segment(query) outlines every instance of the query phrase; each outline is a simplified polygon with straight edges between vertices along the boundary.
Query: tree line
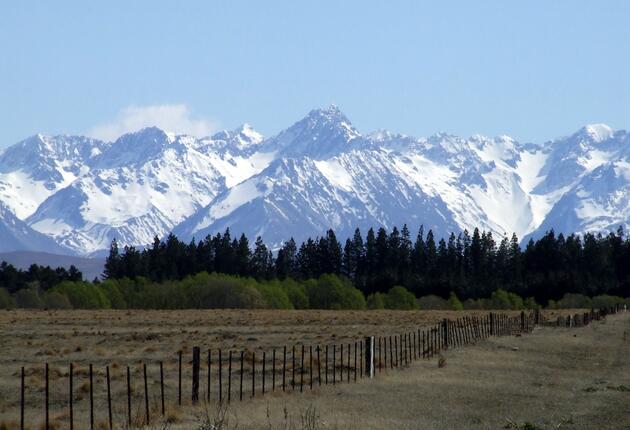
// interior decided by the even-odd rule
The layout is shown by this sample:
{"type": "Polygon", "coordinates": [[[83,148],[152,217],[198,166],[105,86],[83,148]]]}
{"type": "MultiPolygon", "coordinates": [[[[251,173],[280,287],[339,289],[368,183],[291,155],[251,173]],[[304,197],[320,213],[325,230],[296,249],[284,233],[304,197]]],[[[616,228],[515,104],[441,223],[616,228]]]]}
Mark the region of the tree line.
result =
{"type": "Polygon", "coordinates": [[[48,266],[41,266],[33,263],[27,270],[18,269],[14,266],[4,261],[0,262],[0,288],[4,288],[11,294],[35,284],[43,290],[47,290],[60,283],[66,281],[83,281],[83,274],[72,264],[68,270],[62,267],[58,267],[54,269],[48,266]]]}
{"type": "Polygon", "coordinates": [[[435,296],[445,299],[452,293],[463,300],[487,298],[498,289],[545,304],[558,300],[568,294],[592,296],[607,294],[630,297],[630,239],[621,228],[608,234],[563,235],[550,231],[538,240],[532,240],[522,249],[516,234],[495,239],[491,233],[475,229],[471,234],[466,230],[456,236],[453,232],[446,238],[435,239],[433,232],[421,227],[413,239],[406,225],[399,229],[369,229],[364,237],[359,229],[342,245],[331,228],[322,237],[309,238],[299,245],[290,237],[275,254],[258,236],[252,247],[246,235],[232,237],[230,230],[186,243],[171,234],[164,241],[156,237],[153,244],[142,250],[127,246],[120,250],[116,241],[112,241],[104,272],[105,279],[142,278],[158,283],[184,279],[202,272],[224,274],[264,281],[289,279],[304,281],[331,274],[347,280],[366,297],[379,293],[386,294],[395,286],[403,286],[416,297],[435,296]]]}

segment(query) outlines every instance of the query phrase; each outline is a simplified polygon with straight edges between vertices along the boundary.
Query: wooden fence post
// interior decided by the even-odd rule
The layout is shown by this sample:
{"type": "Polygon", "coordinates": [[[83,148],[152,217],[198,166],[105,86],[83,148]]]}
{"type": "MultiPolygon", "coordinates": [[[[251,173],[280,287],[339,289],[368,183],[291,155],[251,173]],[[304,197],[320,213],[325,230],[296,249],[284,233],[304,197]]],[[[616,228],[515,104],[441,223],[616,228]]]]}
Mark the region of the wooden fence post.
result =
{"type": "Polygon", "coordinates": [[[242,349],[240,356],[240,374],[239,395],[239,401],[243,401],[243,388],[244,368],[244,352],[242,349]]]}
{"type": "Polygon", "coordinates": [[[300,393],[304,392],[304,344],[302,344],[302,356],[300,360],[300,393]]]}
{"type": "Polygon", "coordinates": [[[194,346],[192,352],[192,389],[191,400],[194,405],[199,401],[199,390],[200,368],[200,349],[198,346],[194,346]]]}
{"type": "Polygon", "coordinates": [[[23,366],[22,365],[21,369],[20,398],[20,430],[24,430],[24,414],[25,392],[25,370],[23,366]]]}
{"type": "Polygon", "coordinates": [[[93,391],[93,368],[92,364],[89,364],[89,375],[90,403],[90,429],[93,430],[94,424],[94,412],[93,391]]]}
{"type": "Polygon", "coordinates": [[[228,362],[229,360],[228,367],[228,403],[230,403],[231,399],[231,394],[232,374],[232,350],[230,350],[228,356],[228,362]]]}
{"type": "Polygon", "coordinates": [[[212,365],[211,356],[211,349],[208,349],[207,366],[207,391],[206,398],[208,402],[211,400],[211,363],[212,365]]]}
{"type": "Polygon", "coordinates": [[[126,366],[127,382],[127,410],[128,426],[130,429],[132,424],[131,413],[131,385],[130,370],[129,366],[126,366]]]}
{"type": "Polygon", "coordinates": [[[266,351],[263,351],[262,366],[262,394],[264,397],[265,392],[266,372],[266,351]]]}
{"type": "Polygon", "coordinates": [[[256,373],[256,369],[255,364],[256,366],[255,354],[255,350],[252,354],[252,392],[251,394],[252,398],[255,397],[255,385],[256,373]]]}
{"type": "Polygon", "coordinates": [[[276,352],[275,348],[273,348],[272,353],[272,359],[273,363],[272,372],[272,391],[275,391],[276,370],[276,352]]]}
{"type": "Polygon", "coordinates": [[[150,426],[149,405],[148,383],[147,381],[147,370],[146,363],[143,363],[144,388],[145,406],[145,410],[146,424],[150,426]]]}
{"type": "Polygon", "coordinates": [[[295,391],[295,345],[293,345],[292,350],[292,382],[291,380],[292,391],[295,391]]]}
{"type": "Polygon", "coordinates": [[[332,367],[333,385],[335,385],[336,381],[336,344],[333,344],[333,358],[332,367]]]}
{"type": "MultiPolygon", "coordinates": [[[[374,375],[374,343],[375,336],[367,336],[364,341],[365,343],[365,373],[368,378],[373,379],[374,375]]],[[[379,368],[380,366],[380,360],[379,362],[379,368]]]]}
{"type": "Polygon", "coordinates": [[[70,430],[74,429],[73,417],[74,419],[73,408],[73,363],[70,363],[69,368],[69,420],[70,430]]]}
{"type": "Polygon", "coordinates": [[[283,362],[282,381],[282,387],[283,391],[286,391],[286,383],[285,385],[286,377],[286,344],[283,348],[283,362]]]}
{"type": "Polygon", "coordinates": [[[179,362],[178,371],[178,405],[181,406],[182,402],[182,350],[178,351],[178,364],[179,362]]]}
{"type": "Polygon", "coordinates": [[[107,394],[108,416],[109,430],[113,430],[112,410],[111,397],[110,373],[109,367],[110,366],[106,366],[106,378],[107,394]]]}
{"type": "Polygon", "coordinates": [[[318,379],[318,385],[320,386],[322,385],[321,376],[321,368],[320,353],[320,349],[321,349],[319,345],[318,344],[316,348],[317,352],[317,361],[318,379]]]}
{"type": "Polygon", "coordinates": [[[327,386],[328,384],[328,353],[329,347],[330,346],[326,345],[325,350],[325,382],[327,386]]]}
{"type": "Polygon", "coordinates": [[[218,395],[219,399],[219,403],[222,403],[222,392],[223,394],[222,385],[222,351],[219,347],[218,356],[218,373],[219,391],[218,395]]]}
{"type": "Polygon", "coordinates": [[[351,350],[351,344],[348,344],[347,347],[347,381],[349,384],[350,380],[350,368],[351,350]]]}
{"type": "MultiPolygon", "coordinates": [[[[160,370],[160,385],[161,407],[161,411],[163,417],[165,414],[165,406],[164,385],[163,363],[161,360],[159,364],[160,370]]],[[[210,395],[209,388],[208,389],[208,400],[210,399],[210,395]]]]}
{"type": "Polygon", "coordinates": [[[313,385],[313,350],[312,345],[309,345],[309,374],[310,388],[312,391],[313,385]]]}
{"type": "Polygon", "coordinates": [[[448,319],[445,318],[443,321],[443,345],[444,349],[448,349],[450,340],[449,337],[449,332],[448,327],[449,329],[448,319]]]}
{"type": "MultiPolygon", "coordinates": [[[[45,363],[45,430],[49,430],[49,367],[48,363],[45,363]]],[[[92,390],[91,381],[91,364],[90,367],[90,394],[92,390]]]]}

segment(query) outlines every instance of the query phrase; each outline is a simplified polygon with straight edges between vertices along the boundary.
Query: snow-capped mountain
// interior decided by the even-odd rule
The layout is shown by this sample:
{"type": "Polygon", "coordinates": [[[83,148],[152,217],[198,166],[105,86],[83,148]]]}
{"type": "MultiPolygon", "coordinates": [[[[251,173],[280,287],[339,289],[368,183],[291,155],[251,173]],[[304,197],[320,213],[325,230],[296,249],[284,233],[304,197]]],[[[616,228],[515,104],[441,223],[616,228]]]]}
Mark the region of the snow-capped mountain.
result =
{"type": "Polygon", "coordinates": [[[68,254],[68,251],[57,244],[53,239],[38,232],[29,227],[26,223],[17,218],[15,215],[4,203],[0,202],[0,252],[25,251],[34,251],[58,254],[68,254]]]}
{"type": "Polygon", "coordinates": [[[305,118],[267,140],[249,125],[203,138],[172,134],[153,127],[125,135],[109,143],[81,137],[36,135],[7,149],[0,154],[0,227],[22,234],[10,249],[50,247],[40,241],[51,237],[64,251],[84,255],[103,253],[115,237],[121,245],[143,246],[171,231],[186,241],[230,228],[234,234],[259,235],[274,248],[293,235],[296,240],[323,234],[330,227],[342,238],[351,234],[356,226],[362,228],[408,224],[412,231],[422,224],[442,237],[453,231],[479,227],[500,236],[514,232],[520,237],[537,237],[549,228],[564,232],[612,230],[630,224],[630,134],[601,125],[588,125],[571,135],[540,144],[521,143],[508,136],[463,138],[443,133],[422,139],[384,131],[362,134],[336,106],[310,111],[305,118]]]}
{"type": "Polygon", "coordinates": [[[262,153],[249,154],[245,147],[260,144],[260,137],[248,127],[232,132],[224,132],[215,138],[200,140],[187,136],[176,136],[155,128],[149,128],[122,136],[91,161],[89,171],[44,201],[27,221],[35,230],[53,237],[59,244],[77,253],[96,253],[108,247],[114,237],[123,245],[144,245],[150,243],[156,235],[161,237],[186,218],[211,201],[215,196],[240,179],[241,175],[251,175],[266,165],[267,159],[262,153]],[[226,141],[233,144],[222,151],[214,150],[227,145],[226,141]]]}

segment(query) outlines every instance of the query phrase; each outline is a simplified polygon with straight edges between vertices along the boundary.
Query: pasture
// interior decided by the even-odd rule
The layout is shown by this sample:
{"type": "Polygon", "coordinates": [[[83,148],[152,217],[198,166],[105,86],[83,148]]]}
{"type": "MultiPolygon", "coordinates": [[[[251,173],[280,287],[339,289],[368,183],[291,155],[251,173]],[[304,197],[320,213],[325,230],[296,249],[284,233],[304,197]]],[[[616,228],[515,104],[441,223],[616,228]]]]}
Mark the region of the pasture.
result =
{"type": "MultiPolygon", "coordinates": [[[[628,399],[629,369],[620,357],[630,353],[624,335],[630,321],[624,313],[582,328],[536,328],[532,334],[487,339],[472,346],[442,352],[447,365],[438,369],[437,359],[413,361],[403,369],[384,372],[371,381],[307,387],[301,394],[289,382],[284,393],[279,380],[273,393],[268,379],[266,396],[261,396],[261,380],[257,381],[255,398],[251,400],[251,378],[245,376],[245,399],[242,404],[238,397],[238,378],[234,377],[233,397],[228,408],[217,411],[213,397],[207,406],[190,407],[191,380],[189,363],[193,345],[202,347],[201,393],[206,393],[205,365],[208,348],[214,351],[213,364],[216,370],[216,350],[224,350],[223,370],[226,366],[227,351],[245,351],[245,360],[260,363],[263,351],[269,360],[272,351],[295,345],[351,345],[369,335],[380,336],[409,332],[462,316],[484,315],[488,312],[409,311],[271,311],[256,310],[124,311],[12,311],[0,313],[0,421],[15,426],[19,417],[20,367],[25,366],[27,426],[35,430],[43,423],[44,363],[49,364],[50,428],[68,428],[68,363],[74,363],[74,428],[89,428],[88,413],[89,384],[88,365],[93,365],[93,394],[95,409],[95,428],[108,428],[106,412],[105,365],[110,367],[115,429],[126,427],[126,366],[130,367],[133,423],[140,425],[145,418],[144,404],[143,365],[147,364],[147,384],[152,428],[200,428],[220,415],[226,428],[448,428],[496,428],[497,424],[519,426],[528,421],[546,429],[559,424],[569,428],[593,428],[586,425],[604,417],[597,410],[608,410],[605,422],[617,423],[629,418],[614,404],[628,399]],[[184,356],[182,405],[178,406],[178,351],[184,356]],[[161,417],[159,363],[163,363],[165,394],[165,418],[161,417]],[[545,407],[555,401],[558,408],[545,407]]],[[[564,311],[544,312],[544,317],[551,320],[564,311]]],[[[210,383],[217,385],[216,373],[210,383]]],[[[235,374],[239,361],[235,356],[235,374]]]]}

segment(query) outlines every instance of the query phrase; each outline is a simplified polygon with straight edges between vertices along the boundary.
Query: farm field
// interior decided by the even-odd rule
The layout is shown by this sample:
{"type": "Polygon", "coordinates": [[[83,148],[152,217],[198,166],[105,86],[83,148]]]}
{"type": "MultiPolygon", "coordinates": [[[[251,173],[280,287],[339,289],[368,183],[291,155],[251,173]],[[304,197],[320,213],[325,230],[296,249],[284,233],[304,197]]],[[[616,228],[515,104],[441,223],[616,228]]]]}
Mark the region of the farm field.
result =
{"type": "MultiPolygon", "coordinates": [[[[422,311],[283,311],[243,310],[129,311],[17,311],[0,312],[0,422],[16,424],[19,411],[19,368],[26,366],[26,411],[30,428],[38,428],[43,420],[43,362],[50,365],[51,421],[59,428],[67,427],[68,362],[74,362],[75,428],[83,428],[87,420],[89,388],[87,381],[87,364],[94,365],[94,394],[97,428],[106,428],[104,366],[110,365],[115,423],[124,423],[126,414],[125,368],[130,365],[133,388],[133,421],[140,423],[144,416],[142,394],[142,364],[147,363],[151,411],[155,422],[159,421],[158,361],[164,362],[167,415],[172,422],[171,428],[195,428],[204,408],[186,409],[190,399],[190,355],[193,345],[202,347],[202,363],[207,349],[229,351],[246,351],[246,361],[255,352],[259,361],[263,351],[270,355],[272,350],[299,345],[352,344],[367,335],[384,336],[401,333],[436,324],[444,318],[454,319],[474,312],[422,311]],[[184,353],[183,408],[174,407],[177,397],[177,353],[180,349],[184,353]]],[[[492,338],[475,346],[443,352],[448,365],[438,370],[435,360],[412,363],[409,369],[393,371],[368,383],[315,387],[303,394],[284,395],[277,393],[241,403],[233,401],[225,416],[239,428],[286,428],[289,420],[295,428],[302,428],[302,417],[315,420],[325,428],[454,428],[455,420],[471,420],[469,428],[497,428],[486,424],[540,418],[550,424],[573,418],[573,413],[582,411],[567,404],[556,411],[543,409],[538,417],[525,400],[547,406],[553,397],[558,400],[590,394],[593,402],[610,397],[613,406],[617,395],[627,401],[629,393],[622,390],[608,390],[606,386],[630,387],[630,369],[618,359],[629,352],[630,341],[623,342],[624,330],[630,331],[627,315],[620,315],[588,327],[577,329],[542,328],[522,337],[492,338]],[[448,406],[452,419],[435,412],[448,406]],[[474,403],[481,400],[476,391],[489,399],[485,406],[474,403]]],[[[566,311],[546,311],[543,316],[550,319],[566,311]]],[[[205,368],[202,364],[202,394],[205,389],[205,368]]],[[[208,408],[209,416],[216,413],[212,404],[208,408]]],[[[467,428],[463,421],[459,421],[459,428],[467,428]]]]}

